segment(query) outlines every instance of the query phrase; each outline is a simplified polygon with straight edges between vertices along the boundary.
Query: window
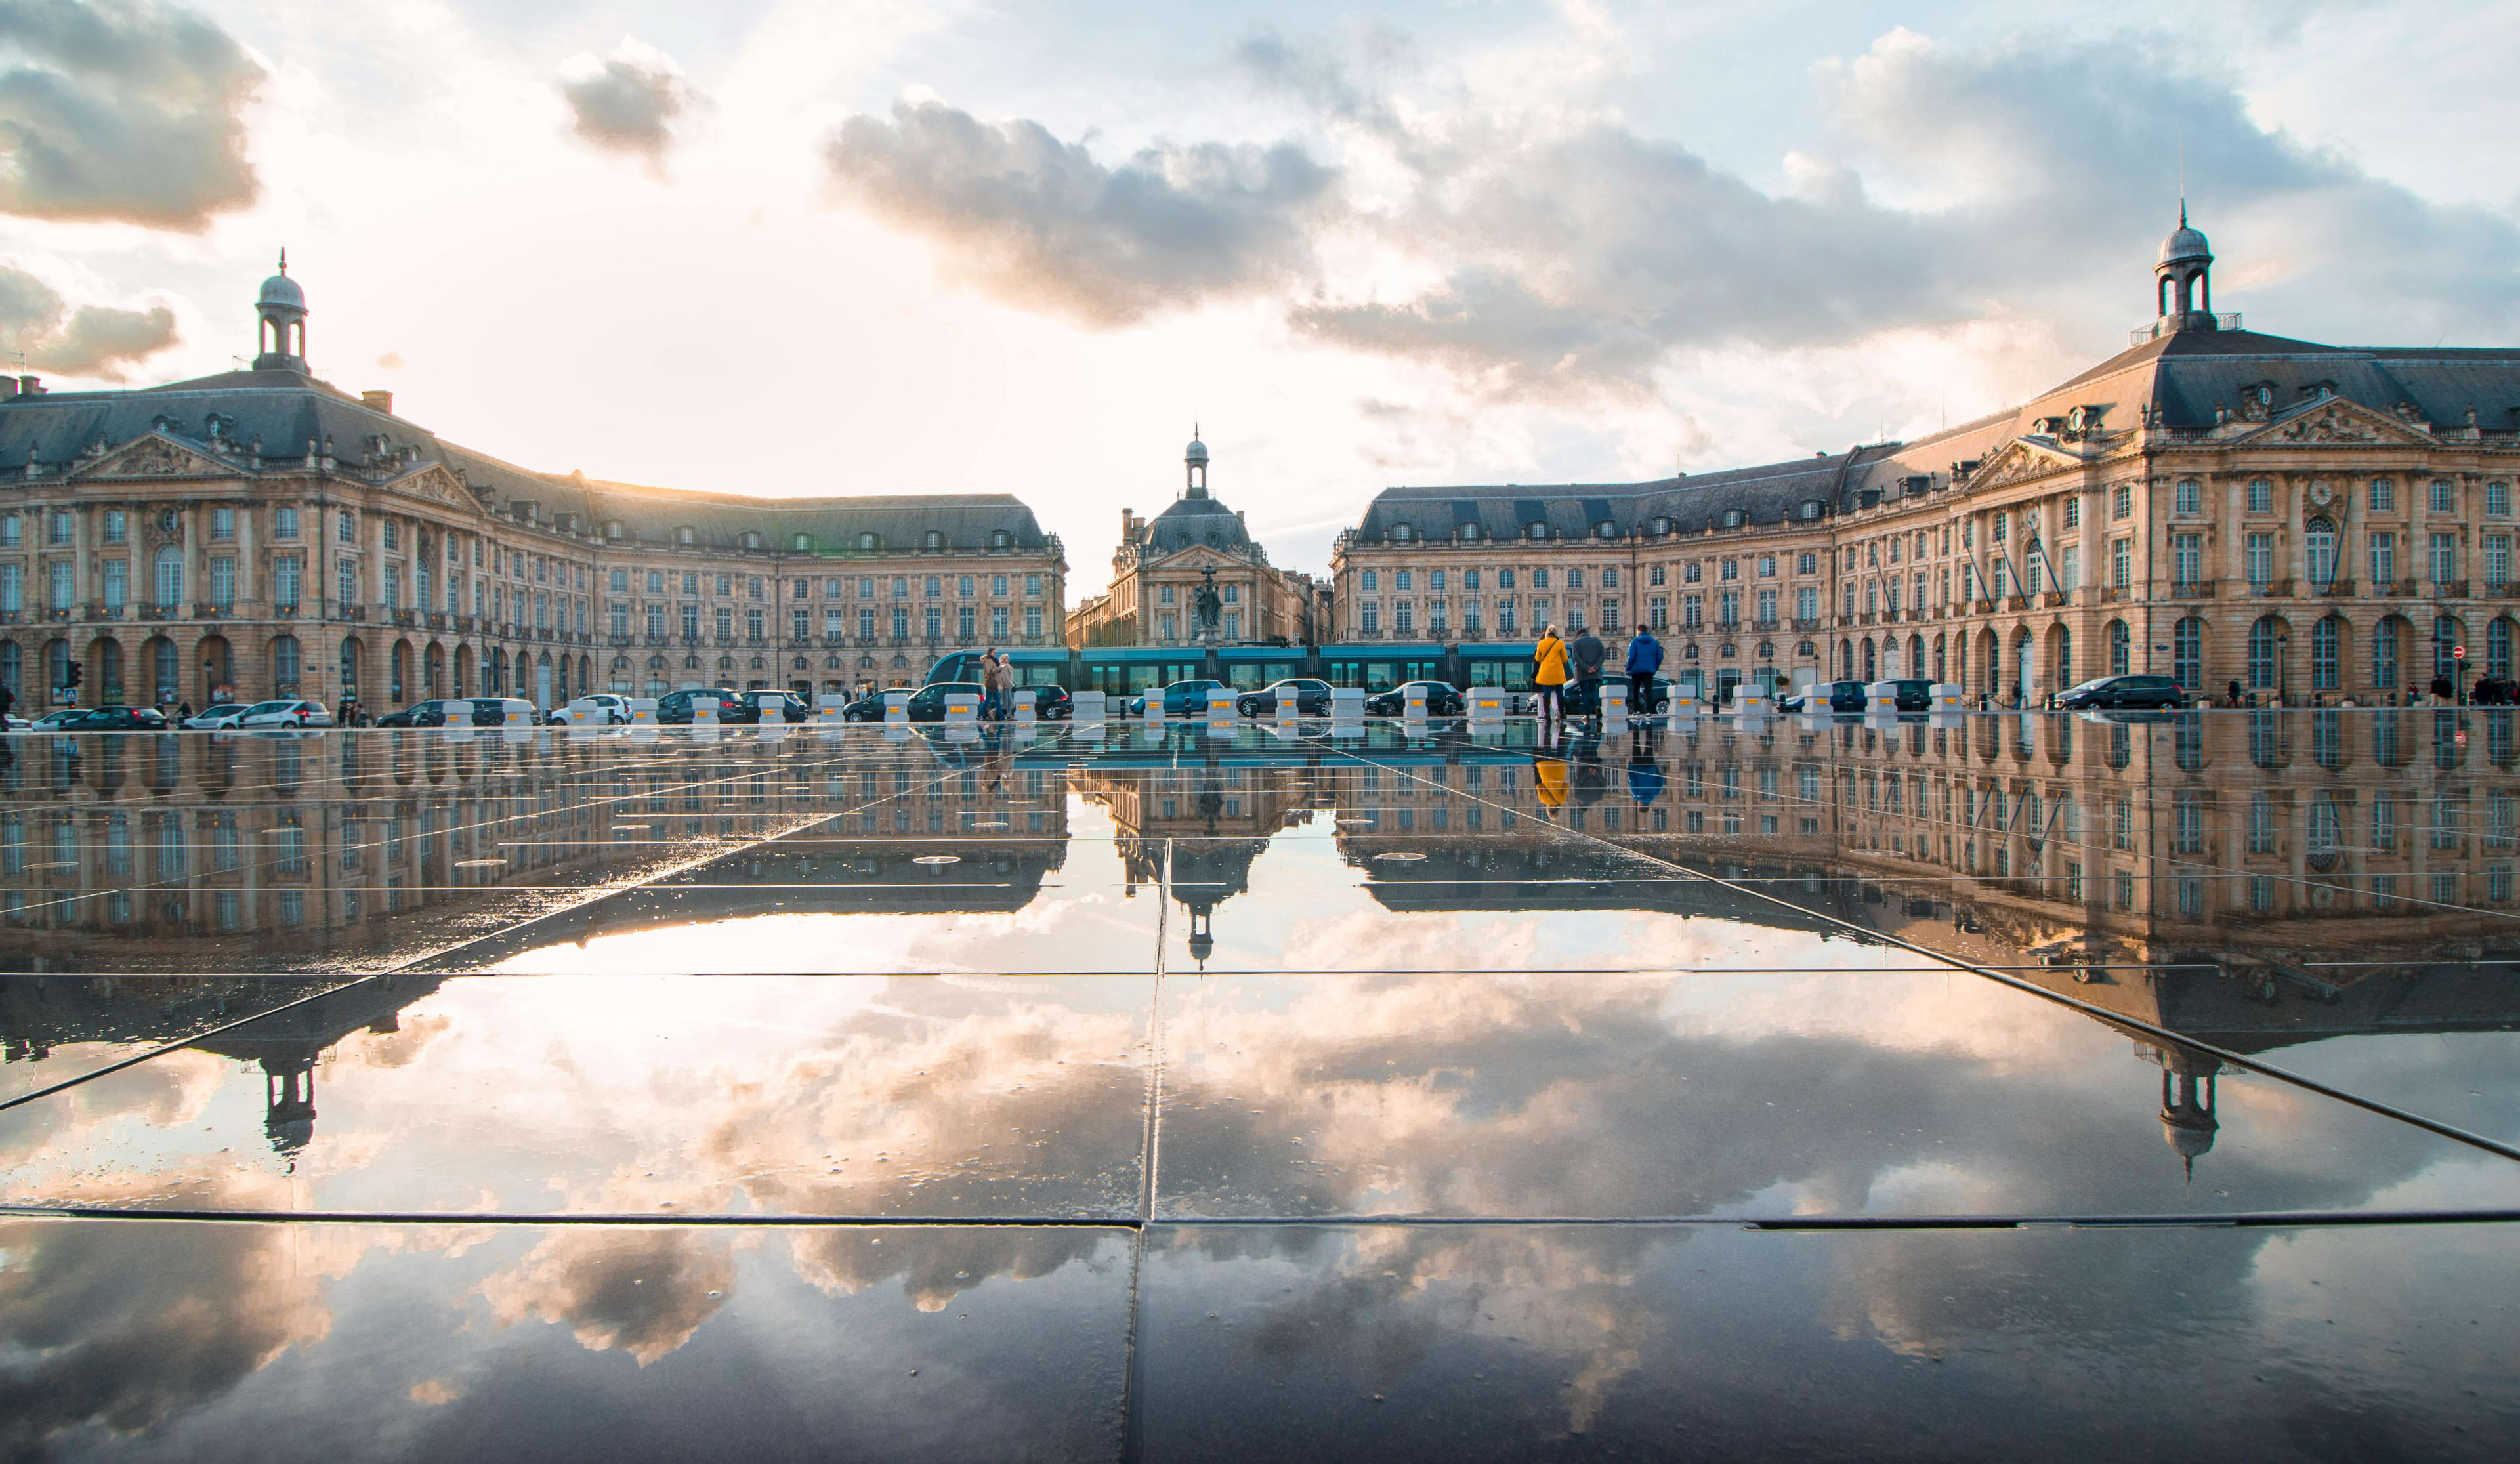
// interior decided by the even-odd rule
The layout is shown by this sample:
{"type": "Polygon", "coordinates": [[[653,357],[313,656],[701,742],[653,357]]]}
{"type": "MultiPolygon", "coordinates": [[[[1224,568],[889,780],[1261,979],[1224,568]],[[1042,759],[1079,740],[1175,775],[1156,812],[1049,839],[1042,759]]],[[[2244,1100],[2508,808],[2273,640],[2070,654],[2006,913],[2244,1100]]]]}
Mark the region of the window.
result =
{"type": "Polygon", "coordinates": [[[2194,586],[2202,580],[2202,536],[2193,532],[2172,535],[2174,581],[2181,586],[2194,586]]]}
{"type": "Polygon", "coordinates": [[[1502,591],[1509,591],[1515,588],[1515,578],[1514,571],[1509,568],[1502,568],[1497,571],[1497,588],[1502,591]]]}
{"type": "MultiPolygon", "coordinates": [[[[2075,528],[2080,526],[2081,516],[2081,501],[2079,496],[2064,499],[2062,510],[2062,526],[2066,528],[2075,528]]],[[[1920,534],[1918,554],[1923,554],[1922,541],[1920,534]]]]}
{"type": "Polygon", "coordinates": [[[2510,485],[2507,481],[2494,480],[2485,484],[2485,511],[2488,516],[2501,517],[2511,515],[2511,498],[2510,485]]]}
{"type": "Polygon", "coordinates": [[[2380,623],[2373,631],[2371,654],[2371,682],[2374,688],[2389,689],[2398,687],[2400,676],[2400,622],[2391,618],[2380,623]]]}
{"type": "MultiPolygon", "coordinates": [[[[68,561],[56,561],[46,565],[48,584],[48,604],[52,610],[67,612],[71,606],[75,593],[75,581],[74,566],[68,561]]],[[[178,575],[178,593],[180,593],[180,559],[177,563],[178,575]]],[[[174,602],[170,600],[162,602],[170,606],[174,602]]]]}
{"type": "Polygon", "coordinates": [[[1796,589],[1796,615],[1798,620],[1809,622],[1819,619],[1817,587],[1803,586],[1796,589]]]}
{"type": "Polygon", "coordinates": [[[1379,590],[1378,571],[1372,569],[1365,569],[1361,575],[1361,589],[1365,592],[1372,593],[1379,590]]]}
{"type": "Polygon", "coordinates": [[[171,610],[182,600],[184,586],[184,564],[181,551],[168,547],[160,550],[155,559],[156,602],[161,609],[171,610]]]}
{"type": "Polygon", "coordinates": [[[970,598],[974,593],[974,578],[968,574],[958,577],[957,586],[957,595],[963,598],[970,598]]]}
{"type": "Polygon", "coordinates": [[[2173,638],[2174,678],[2181,688],[2189,691],[2201,690],[2203,686],[2202,651],[2204,636],[2204,623],[2192,616],[2183,618],[2174,627],[2173,638]]]}
{"type": "Polygon", "coordinates": [[[1408,592],[1414,590],[1414,579],[1413,572],[1408,569],[1401,569],[1395,573],[1395,588],[1401,592],[1408,592]]]}
{"type": "Polygon", "coordinates": [[[22,543],[22,522],[19,515],[13,513],[0,517],[0,547],[17,547],[22,543]]]}
{"type": "Polygon", "coordinates": [[[2498,678],[2507,678],[2512,674],[2513,623],[2509,618],[2498,618],[2489,624],[2487,645],[2487,673],[2498,678]]]}
{"type": "Polygon", "coordinates": [[[2371,481],[2369,489],[2369,510],[2374,512],[2395,511],[2395,499],[2394,480],[2387,478],[2376,478],[2371,481]]]}
{"type": "MultiPolygon", "coordinates": [[[[1619,587],[1618,569],[1614,566],[1605,566],[1601,571],[1599,585],[1603,589],[1615,589],[1619,587]]],[[[1439,573],[1436,588],[1442,588],[1439,573]]]]}
{"type": "Polygon", "coordinates": [[[342,544],[356,544],[355,516],[351,510],[343,509],[337,511],[337,541],[342,544]]]}
{"type": "Polygon", "coordinates": [[[2266,586],[2272,581],[2273,555],[2273,534],[2264,532],[2252,532],[2245,536],[2244,564],[2247,581],[2254,586],[2266,586]]]}
{"type": "Polygon", "coordinates": [[[2193,515],[2201,511],[2201,484],[2197,479],[2181,479],[2175,487],[2174,511],[2181,515],[2193,515]]]}
{"type": "Polygon", "coordinates": [[[1808,552],[1798,555],[1796,573],[1801,574],[1811,574],[1816,573],[1817,558],[1815,554],[1808,552]]]}
{"type": "Polygon", "coordinates": [[[1378,601],[1361,601],[1359,608],[1359,624],[1361,632],[1369,637],[1379,633],[1379,610],[1378,601]]]}
{"type": "Polygon", "coordinates": [[[2380,587],[2392,585],[2396,582],[2396,536],[2393,532],[2377,531],[2368,535],[2370,578],[2375,591],[2380,587]]]}
{"type": "Polygon", "coordinates": [[[222,609],[233,609],[236,597],[237,561],[234,556],[218,556],[210,559],[208,565],[209,572],[210,603],[222,609]]]}
{"type": "Polygon", "coordinates": [[[2511,536],[2504,534],[2484,536],[2484,578],[2488,586],[2498,589],[2510,584],[2511,536]]]}
{"type": "Polygon", "coordinates": [[[1682,625],[1685,631],[1696,631],[1702,624],[1702,596],[1694,594],[1683,596],[1682,625]]]}
{"type": "Polygon", "coordinates": [[[2429,484],[2428,510],[2435,513],[2448,513],[2455,511],[2454,491],[2452,482],[2446,479],[2435,479],[2429,484]]]}
{"type": "Polygon", "coordinates": [[[56,510],[49,513],[47,539],[51,545],[68,545],[71,541],[72,519],[68,510],[56,510]]]}
{"type": "Polygon", "coordinates": [[[127,539],[127,515],[122,510],[107,510],[103,515],[103,542],[110,545],[125,543],[127,539]]]}
{"type": "Polygon", "coordinates": [[[2337,536],[2333,523],[2323,517],[2311,519],[2305,531],[2305,556],[2308,575],[2314,585],[2325,586],[2334,583],[2337,565],[2337,536]]]}
{"type": "Polygon", "coordinates": [[[2430,580],[2437,587],[2449,584],[2454,577],[2456,534],[2449,532],[2433,532],[2429,539],[2428,568],[2430,580]]]}
{"type": "Polygon", "coordinates": [[[2108,631],[2108,674],[2120,676],[2130,674],[2131,652],[2131,633],[2126,621],[2111,621],[2108,631]]]}
{"type": "Polygon", "coordinates": [[[1028,598],[1038,598],[1044,594],[1044,582],[1042,574],[1034,573],[1026,575],[1024,595],[1028,598]]]}
{"type": "Polygon", "coordinates": [[[1653,587],[1661,587],[1667,583],[1667,570],[1666,566],[1658,564],[1650,567],[1648,571],[1648,586],[1653,587]]]}
{"type": "Polygon", "coordinates": [[[2246,511],[2253,513],[2265,513],[2272,511],[2271,480],[2261,478],[2249,481],[2246,490],[2246,511]]]}
{"type": "Polygon", "coordinates": [[[1530,573],[1531,587],[1535,590],[1544,590],[1549,588],[1549,571],[1544,568],[1535,568],[1530,573]]]}
{"type": "Polygon", "coordinates": [[[2311,655],[2312,686],[2314,690],[2338,690],[2341,687],[2341,621],[2333,614],[2318,621],[2313,628],[2311,655]]]}
{"type": "Polygon", "coordinates": [[[2276,688],[2278,682],[2278,625],[2272,617],[2262,617],[2252,625],[2248,643],[2248,686],[2255,690],[2269,690],[2276,688]]]}

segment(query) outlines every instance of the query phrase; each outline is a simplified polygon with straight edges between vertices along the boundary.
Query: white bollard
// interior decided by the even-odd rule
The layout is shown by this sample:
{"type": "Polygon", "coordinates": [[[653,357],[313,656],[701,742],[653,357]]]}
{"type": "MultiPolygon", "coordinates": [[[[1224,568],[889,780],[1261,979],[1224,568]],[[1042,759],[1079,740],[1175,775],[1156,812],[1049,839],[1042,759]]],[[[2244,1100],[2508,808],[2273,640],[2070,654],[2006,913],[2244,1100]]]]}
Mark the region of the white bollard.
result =
{"type": "Polygon", "coordinates": [[[653,697],[641,697],[630,700],[631,726],[636,727],[656,727],[656,713],[657,699],[653,697]]]}
{"type": "Polygon", "coordinates": [[[1020,724],[1032,724],[1038,721],[1036,706],[1037,691],[1027,688],[1015,689],[1012,694],[1012,720],[1020,724]]]}
{"type": "Polygon", "coordinates": [[[720,724],[720,708],[718,700],[713,696],[695,696],[691,701],[694,728],[716,729],[720,724]]]}
{"type": "Polygon", "coordinates": [[[1335,687],[1331,693],[1331,715],[1334,722],[1359,723],[1364,718],[1364,688],[1352,687],[1335,687]]]}
{"type": "Polygon", "coordinates": [[[1629,688],[1625,684],[1604,682],[1599,688],[1602,720],[1606,726],[1612,724],[1624,724],[1628,718],[1627,696],[1629,688]]]}
{"type": "Polygon", "coordinates": [[[816,722],[819,727],[828,728],[844,725],[844,713],[849,700],[841,693],[821,692],[817,694],[815,702],[816,722]]]}
{"type": "Polygon", "coordinates": [[[1236,694],[1229,688],[1211,688],[1207,694],[1205,706],[1206,720],[1212,725],[1221,724],[1232,726],[1238,718],[1236,694]]]}
{"type": "Polygon", "coordinates": [[[1275,697],[1274,719],[1282,729],[1290,729],[1298,722],[1300,714],[1300,696],[1290,692],[1282,692],[1275,697]]]}
{"type": "Polygon", "coordinates": [[[575,698],[564,709],[569,734],[573,737],[595,735],[601,725],[601,708],[589,698],[575,698]]]}
{"type": "Polygon", "coordinates": [[[1106,693],[1098,689],[1081,689],[1073,692],[1071,700],[1071,723],[1078,731],[1090,726],[1098,731],[1106,720],[1106,693]]]}
{"type": "Polygon", "coordinates": [[[1930,709],[1936,713],[1958,715],[1964,711],[1964,692],[1962,688],[1954,684],[1937,684],[1932,687],[1930,696],[1930,709]]]}
{"type": "Polygon", "coordinates": [[[1868,685],[1867,690],[1867,710],[1868,716],[1895,718],[1898,711],[1896,683],[1888,681],[1878,681],[1868,685]]]}
{"type": "Polygon", "coordinates": [[[1425,720],[1428,711],[1426,695],[1422,688],[1413,685],[1402,693],[1402,716],[1407,721],[1421,723],[1425,720]]]}
{"type": "Polygon", "coordinates": [[[1677,727],[1685,720],[1692,720],[1702,714],[1703,708],[1697,695],[1691,688],[1684,685],[1675,685],[1670,694],[1668,706],[1668,715],[1673,726],[1677,727]]]}
{"type": "Polygon", "coordinates": [[[1472,687],[1465,692],[1466,716],[1474,723],[1500,721],[1507,715],[1508,705],[1507,696],[1502,688],[1472,687]]]}
{"type": "Polygon", "coordinates": [[[969,693],[962,692],[949,692],[944,699],[944,722],[949,725],[976,725],[980,698],[969,693]]]}
{"type": "Polygon", "coordinates": [[[908,722],[908,706],[913,694],[908,688],[887,688],[882,691],[883,722],[888,725],[906,726],[908,722]]]}
{"type": "Polygon", "coordinates": [[[1765,689],[1750,683],[1742,683],[1735,687],[1732,693],[1732,700],[1735,714],[1742,717],[1764,717],[1771,708],[1770,699],[1765,689]]]}

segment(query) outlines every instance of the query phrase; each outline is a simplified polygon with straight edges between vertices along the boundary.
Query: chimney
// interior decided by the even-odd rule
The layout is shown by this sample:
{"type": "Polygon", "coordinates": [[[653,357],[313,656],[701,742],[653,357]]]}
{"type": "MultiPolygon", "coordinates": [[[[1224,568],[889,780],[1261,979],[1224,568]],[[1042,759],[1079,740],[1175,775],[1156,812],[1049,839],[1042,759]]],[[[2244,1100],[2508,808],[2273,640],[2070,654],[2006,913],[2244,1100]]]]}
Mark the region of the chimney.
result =
{"type": "Polygon", "coordinates": [[[389,416],[393,410],[393,393],[389,390],[364,390],[361,394],[362,403],[370,409],[389,416]]]}
{"type": "Polygon", "coordinates": [[[16,377],[0,377],[0,401],[6,401],[19,395],[20,387],[16,377]]]}
{"type": "Polygon", "coordinates": [[[24,375],[16,378],[17,394],[31,396],[44,394],[44,389],[36,376],[24,375]]]}

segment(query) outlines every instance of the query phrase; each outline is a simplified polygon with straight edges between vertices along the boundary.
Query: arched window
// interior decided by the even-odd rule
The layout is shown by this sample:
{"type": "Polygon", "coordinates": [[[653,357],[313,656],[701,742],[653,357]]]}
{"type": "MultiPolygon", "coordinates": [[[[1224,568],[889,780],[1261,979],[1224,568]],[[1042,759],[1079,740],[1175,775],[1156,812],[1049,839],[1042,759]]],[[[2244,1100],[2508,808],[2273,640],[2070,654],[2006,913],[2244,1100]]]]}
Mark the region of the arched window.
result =
{"type": "Polygon", "coordinates": [[[271,660],[274,684],[272,689],[275,696],[290,696],[298,694],[301,673],[299,642],[293,636],[282,635],[274,639],[271,647],[271,660]]]}
{"type": "Polygon", "coordinates": [[[159,549],[155,559],[155,577],[156,602],[161,610],[171,610],[182,601],[184,587],[184,563],[182,551],[171,547],[159,549]]]}
{"type": "Polygon", "coordinates": [[[946,547],[946,538],[942,531],[930,530],[923,535],[923,547],[930,552],[942,552],[946,547]]]}
{"type": "Polygon", "coordinates": [[[625,527],[621,520],[607,520],[604,527],[605,538],[609,542],[617,542],[624,537],[625,527]]]}
{"type": "Polygon", "coordinates": [[[2454,678],[2456,671],[2456,658],[2452,652],[2461,644],[2461,627],[2455,618],[2445,615],[2436,617],[2434,625],[2434,663],[2433,676],[2441,678],[2454,678]]]}
{"type": "Polygon", "coordinates": [[[2122,620],[2113,620],[2108,627],[2108,675],[2119,676],[2130,674],[2131,658],[2131,634],[2127,623],[2122,620]]]}
{"type": "Polygon", "coordinates": [[[2332,614],[2322,618],[2314,626],[2311,650],[2312,687],[2314,690],[2336,690],[2341,688],[2341,660],[2343,622],[2338,616],[2332,614]]]}
{"type": "Polygon", "coordinates": [[[1545,540],[1548,536],[1548,528],[1545,521],[1535,520],[1524,525],[1525,539],[1533,541],[1545,540]]]}
{"type": "Polygon", "coordinates": [[[2334,583],[2337,565],[2337,538],[2334,524],[2323,516],[2309,520],[2305,533],[2306,567],[2310,581],[2315,585],[2324,586],[2334,583]]]}
{"type": "Polygon", "coordinates": [[[741,537],[741,548],[749,551],[757,551],[763,547],[762,535],[755,531],[744,531],[741,537]]]}
{"type": "Polygon", "coordinates": [[[2498,617],[2489,624],[2487,646],[2487,674],[2497,678],[2508,678],[2512,675],[2513,622],[2507,617],[2498,617]]]}
{"type": "Polygon", "coordinates": [[[2281,624],[2273,617],[2260,617],[2251,627],[2248,643],[2247,684],[2251,689],[2273,689],[2277,688],[2278,670],[2278,638],[2281,624]]]}
{"type": "Polygon", "coordinates": [[[2173,631],[2173,675],[2182,690],[2197,691],[2202,689],[2203,682],[2202,652],[2205,627],[2201,619],[2190,615],[2179,621],[2173,631]]]}
{"type": "Polygon", "coordinates": [[[696,543],[696,530],[690,526],[678,526],[674,531],[674,540],[679,545],[688,547],[696,543]]]}
{"type": "Polygon", "coordinates": [[[791,550],[800,553],[806,553],[812,550],[812,539],[809,534],[799,533],[793,536],[791,542],[791,550]]]}
{"type": "Polygon", "coordinates": [[[1598,522],[1595,525],[1595,531],[1598,538],[1607,540],[1615,538],[1617,534],[1615,521],[1606,519],[1598,522]]]}
{"type": "Polygon", "coordinates": [[[1004,550],[1012,547],[1012,538],[1010,532],[1002,529],[992,531],[990,538],[990,545],[992,549],[1004,550]]]}
{"type": "Polygon", "coordinates": [[[871,552],[880,550],[881,544],[879,536],[873,532],[861,532],[856,539],[859,550],[871,552]]]}
{"type": "Polygon", "coordinates": [[[1459,531],[1461,539],[1465,542],[1477,542],[1481,536],[1481,530],[1480,525],[1474,522],[1460,524],[1459,531]]]}
{"type": "Polygon", "coordinates": [[[1414,530],[1409,522],[1395,522],[1390,528],[1389,537],[1392,542],[1401,543],[1411,542],[1414,530]]]}
{"type": "Polygon", "coordinates": [[[2371,649],[2371,683],[2376,689],[2395,689],[2400,684],[2401,648],[2401,622],[2393,617],[2383,622],[2374,629],[2371,649]]]}

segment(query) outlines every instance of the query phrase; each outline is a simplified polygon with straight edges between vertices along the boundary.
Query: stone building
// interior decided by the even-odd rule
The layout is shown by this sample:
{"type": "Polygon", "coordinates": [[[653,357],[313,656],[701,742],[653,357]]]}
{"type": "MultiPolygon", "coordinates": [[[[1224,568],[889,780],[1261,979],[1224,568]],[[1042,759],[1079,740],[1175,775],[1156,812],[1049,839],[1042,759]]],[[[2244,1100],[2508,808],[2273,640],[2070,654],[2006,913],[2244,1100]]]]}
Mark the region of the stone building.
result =
{"type": "Polygon", "coordinates": [[[260,351],[250,369],[139,391],[46,393],[29,377],[7,383],[0,405],[0,677],[30,710],[62,699],[73,661],[85,672],[80,700],[166,703],[297,694],[330,702],[354,693],[371,712],[436,695],[514,694],[553,703],[593,689],[651,695],[683,685],[785,686],[806,691],[921,678],[939,651],[984,640],[1056,644],[1063,615],[1064,553],[1020,501],[1004,494],[780,498],[687,493],[530,471],[453,444],[394,415],[390,392],[346,395],[310,375],[304,353],[306,300],[283,266],[258,297],[260,351]]]}
{"type": "Polygon", "coordinates": [[[2157,316],[2125,351],[2028,403],[1914,441],[1867,445],[1795,462],[1635,484],[1388,489],[1334,547],[1336,640],[1528,640],[1543,622],[1613,633],[1650,623],[1671,643],[1667,670],[1711,689],[1748,678],[1932,676],[2007,706],[2110,671],[2171,673],[2192,691],[2324,703],[2391,701],[2456,671],[2513,673],[2512,482],[2520,464],[2520,350],[2337,347],[2252,333],[2210,309],[2211,249],[2183,215],[2155,265],[2157,316]]]}
{"type": "Polygon", "coordinates": [[[1249,536],[1241,511],[1228,509],[1208,492],[1209,449],[1194,435],[1185,453],[1186,480],[1182,496],[1153,518],[1141,518],[1129,508],[1121,509],[1121,533],[1107,593],[1080,603],[1066,623],[1069,645],[1189,645],[1201,643],[1195,598],[1211,582],[1219,595],[1217,643],[1315,644],[1314,593],[1312,578],[1273,568],[1263,548],[1249,536]]]}

